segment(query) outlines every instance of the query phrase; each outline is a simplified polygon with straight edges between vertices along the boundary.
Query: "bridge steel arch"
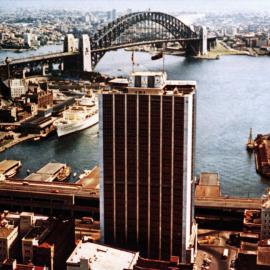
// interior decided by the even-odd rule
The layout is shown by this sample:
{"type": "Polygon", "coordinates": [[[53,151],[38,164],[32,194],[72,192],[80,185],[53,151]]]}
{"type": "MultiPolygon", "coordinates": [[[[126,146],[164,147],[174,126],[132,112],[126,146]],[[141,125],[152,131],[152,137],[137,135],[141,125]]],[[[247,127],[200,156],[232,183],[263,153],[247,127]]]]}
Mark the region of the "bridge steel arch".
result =
{"type": "Polygon", "coordinates": [[[115,49],[139,45],[144,44],[151,44],[165,42],[175,41],[179,41],[185,50],[187,54],[195,55],[200,52],[201,37],[188,26],[181,21],[175,17],[165,13],[147,11],[149,12],[137,12],[125,15],[109,23],[101,29],[96,32],[91,38],[91,55],[92,67],[95,67],[100,60],[107,51],[115,49]],[[136,40],[132,40],[127,43],[118,44],[115,48],[113,45],[116,40],[131,27],[139,23],[145,21],[153,22],[165,28],[173,37],[173,39],[150,40],[143,42],[136,42],[136,40]]]}

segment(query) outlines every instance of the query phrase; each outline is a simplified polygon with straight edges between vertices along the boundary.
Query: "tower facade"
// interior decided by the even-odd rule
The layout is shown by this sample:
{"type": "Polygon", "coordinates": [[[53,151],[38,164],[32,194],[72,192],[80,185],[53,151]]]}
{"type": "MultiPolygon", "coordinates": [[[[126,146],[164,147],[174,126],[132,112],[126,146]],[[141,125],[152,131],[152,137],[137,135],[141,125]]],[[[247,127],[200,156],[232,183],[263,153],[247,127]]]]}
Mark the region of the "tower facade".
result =
{"type": "Polygon", "coordinates": [[[99,96],[100,126],[100,168],[101,172],[100,191],[100,214],[102,235],[105,243],[124,248],[139,249],[141,256],[156,259],[168,260],[173,256],[177,256],[182,263],[191,262],[192,250],[190,242],[192,231],[192,182],[194,142],[194,112],[195,104],[194,100],[196,83],[189,81],[168,81],[164,72],[135,72],[131,76],[127,93],[107,93],[99,96]]]}

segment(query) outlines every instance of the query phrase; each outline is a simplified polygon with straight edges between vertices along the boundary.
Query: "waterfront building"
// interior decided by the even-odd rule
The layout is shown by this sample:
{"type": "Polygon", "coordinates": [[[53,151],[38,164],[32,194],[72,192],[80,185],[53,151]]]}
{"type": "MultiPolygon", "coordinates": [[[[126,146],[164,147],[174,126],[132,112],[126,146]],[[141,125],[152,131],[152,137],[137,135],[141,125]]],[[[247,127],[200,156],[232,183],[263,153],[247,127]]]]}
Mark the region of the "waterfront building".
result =
{"type": "Polygon", "coordinates": [[[196,83],[192,81],[168,81],[165,72],[135,72],[131,74],[126,94],[119,91],[110,91],[99,96],[100,130],[100,215],[102,236],[105,244],[108,244],[140,251],[140,256],[161,260],[169,260],[174,256],[178,257],[180,263],[188,264],[193,261],[194,243],[196,239],[196,225],[192,225],[193,210],[192,201],[192,188],[195,128],[195,93],[196,83]]]}
{"type": "Polygon", "coordinates": [[[29,90],[25,96],[27,101],[31,102],[29,103],[33,103],[37,104],[38,108],[47,108],[52,107],[53,103],[53,95],[52,91],[46,90],[42,90],[38,87],[36,87],[31,91],[29,87],[29,90]]]}
{"type": "Polygon", "coordinates": [[[67,270],[89,270],[87,269],[96,270],[104,270],[108,269],[115,270],[131,270],[138,260],[139,254],[138,252],[133,252],[129,251],[121,250],[98,244],[93,243],[85,237],[80,241],[75,249],[70,256],[66,262],[67,270]]]}

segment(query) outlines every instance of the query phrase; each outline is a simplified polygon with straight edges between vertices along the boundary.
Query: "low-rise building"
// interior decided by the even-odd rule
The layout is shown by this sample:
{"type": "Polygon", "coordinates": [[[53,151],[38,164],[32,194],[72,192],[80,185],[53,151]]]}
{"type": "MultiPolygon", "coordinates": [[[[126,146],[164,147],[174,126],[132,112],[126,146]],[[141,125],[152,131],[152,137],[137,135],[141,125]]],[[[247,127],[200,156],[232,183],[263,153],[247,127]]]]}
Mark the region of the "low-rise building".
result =
{"type": "Polygon", "coordinates": [[[36,266],[46,266],[50,270],[65,269],[65,264],[66,260],[74,248],[75,242],[75,229],[73,220],[67,220],[63,221],[53,218],[46,221],[41,222],[40,226],[32,227],[22,240],[22,257],[25,264],[32,262],[36,266]]]}
{"type": "Polygon", "coordinates": [[[67,270],[108,270],[106,269],[115,270],[121,270],[125,269],[127,270],[132,269],[137,262],[139,256],[139,252],[126,251],[102,245],[96,244],[91,242],[86,239],[82,239],[79,243],[66,262],[67,270]]]}
{"type": "Polygon", "coordinates": [[[17,247],[18,233],[18,227],[12,226],[7,224],[7,222],[6,220],[6,224],[3,224],[4,221],[1,221],[1,225],[4,225],[4,227],[1,227],[0,230],[0,261],[3,261],[10,258],[14,255],[16,254],[17,247]]]}
{"type": "Polygon", "coordinates": [[[10,79],[9,81],[10,93],[10,97],[13,99],[18,98],[25,94],[27,90],[27,85],[24,79],[10,79]]]}

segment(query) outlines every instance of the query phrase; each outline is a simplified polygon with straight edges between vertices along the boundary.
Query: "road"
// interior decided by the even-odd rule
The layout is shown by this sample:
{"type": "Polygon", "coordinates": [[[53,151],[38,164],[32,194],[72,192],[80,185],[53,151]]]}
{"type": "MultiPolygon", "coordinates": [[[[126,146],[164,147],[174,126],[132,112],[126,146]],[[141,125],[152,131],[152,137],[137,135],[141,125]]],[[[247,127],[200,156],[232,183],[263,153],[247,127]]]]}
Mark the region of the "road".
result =
{"type": "Polygon", "coordinates": [[[231,197],[227,197],[224,196],[220,197],[213,198],[205,197],[196,197],[195,202],[195,206],[198,207],[203,207],[221,209],[227,208],[230,209],[260,209],[261,207],[261,199],[257,198],[249,198],[231,197]]]}
{"type": "Polygon", "coordinates": [[[198,236],[198,240],[206,239],[206,237],[211,236],[213,240],[211,244],[204,244],[198,245],[198,250],[196,258],[196,262],[197,270],[200,270],[203,263],[205,256],[209,258],[211,257],[212,261],[210,264],[209,270],[229,270],[231,261],[236,259],[237,253],[237,249],[233,247],[227,245],[226,242],[229,238],[230,232],[205,230],[204,231],[200,230],[198,236]],[[223,252],[225,248],[229,248],[229,254],[227,259],[222,259],[223,252]]]}

